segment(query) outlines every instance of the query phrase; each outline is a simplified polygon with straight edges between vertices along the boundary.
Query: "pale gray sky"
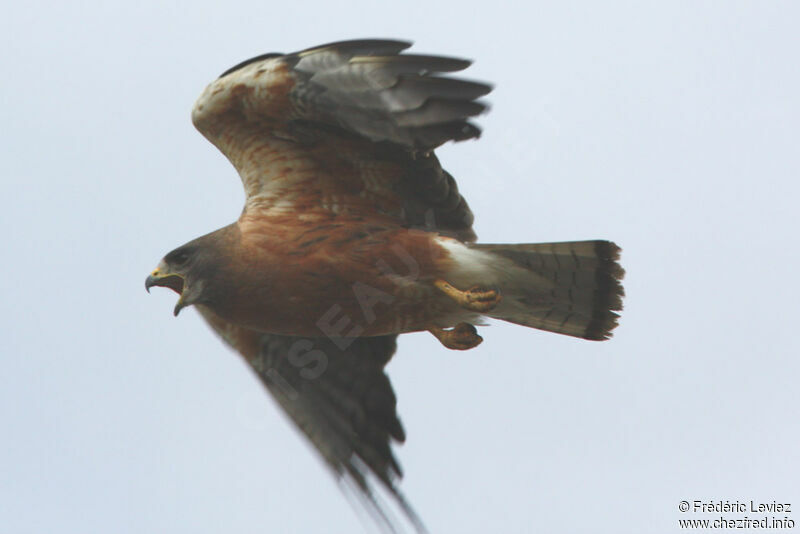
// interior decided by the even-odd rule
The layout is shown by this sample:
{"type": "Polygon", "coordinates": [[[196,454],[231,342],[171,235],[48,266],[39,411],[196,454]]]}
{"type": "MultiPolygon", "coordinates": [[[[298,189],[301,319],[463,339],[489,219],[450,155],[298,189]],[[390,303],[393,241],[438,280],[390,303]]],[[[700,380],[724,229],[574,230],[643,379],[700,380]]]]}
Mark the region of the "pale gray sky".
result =
{"type": "Polygon", "coordinates": [[[289,425],[244,363],[222,346],[193,311],[172,318],[173,295],[165,291],[144,292],[143,280],[165,251],[237,218],[244,196],[232,166],[190,125],[189,109],[206,84],[231,65],[262,52],[295,50],[337,39],[372,37],[412,38],[415,51],[475,58],[467,77],[496,83],[481,140],[444,148],[439,156],[474,209],[478,234],[483,242],[526,242],[608,238],[622,245],[628,298],[615,339],[600,345],[499,323],[483,330],[484,344],[468,352],[445,351],[429,334],[404,335],[389,369],[409,441],[397,453],[407,475],[401,486],[432,532],[676,533],[679,518],[717,517],[678,512],[681,499],[793,502],[791,517],[800,522],[800,476],[798,228],[799,4],[790,2],[695,2],[513,3],[449,1],[385,3],[372,2],[14,2],[4,7],[0,27],[3,82],[0,86],[0,226],[5,234],[0,281],[0,433],[0,531],[12,533],[173,533],[354,532],[362,525],[305,441],[289,425]]]}

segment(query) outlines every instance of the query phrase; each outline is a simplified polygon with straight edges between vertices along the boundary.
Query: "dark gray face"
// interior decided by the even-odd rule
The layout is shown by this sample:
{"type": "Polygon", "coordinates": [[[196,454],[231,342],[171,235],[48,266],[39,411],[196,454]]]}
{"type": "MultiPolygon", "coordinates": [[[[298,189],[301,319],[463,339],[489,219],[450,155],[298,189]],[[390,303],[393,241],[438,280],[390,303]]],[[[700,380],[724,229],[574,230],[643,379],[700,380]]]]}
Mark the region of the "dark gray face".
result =
{"type": "Polygon", "coordinates": [[[154,286],[167,287],[181,295],[174,309],[174,315],[178,315],[181,309],[190,305],[205,302],[203,294],[208,284],[208,276],[211,271],[208,251],[194,242],[190,242],[168,253],[161,261],[156,269],[150,273],[145,282],[145,286],[147,290],[154,286]]]}
{"type": "Polygon", "coordinates": [[[239,231],[237,225],[234,223],[220,229],[195,239],[169,252],[161,261],[155,270],[150,273],[145,282],[146,289],[155,286],[168,287],[180,295],[174,310],[175,316],[185,307],[194,304],[212,304],[212,301],[218,300],[223,292],[221,285],[226,278],[224,274],[233,250],[238,242],[239,231]]]}

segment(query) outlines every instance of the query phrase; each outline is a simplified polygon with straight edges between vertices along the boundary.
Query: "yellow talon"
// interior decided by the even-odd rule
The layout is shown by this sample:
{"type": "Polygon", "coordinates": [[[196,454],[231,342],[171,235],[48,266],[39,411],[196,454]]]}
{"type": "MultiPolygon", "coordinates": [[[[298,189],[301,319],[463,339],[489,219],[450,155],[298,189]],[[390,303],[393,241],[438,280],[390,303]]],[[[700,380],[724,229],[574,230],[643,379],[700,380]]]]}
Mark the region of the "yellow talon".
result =
{"type": "Polygon", "coordinates": [[[485,313],[495,308],[502,299],[502,296],[497,290],[485,288],[476,285],[465,291],[460,290],[443,280],[439,279],[434,281],[434,284],[437,288],[459,304],[463,308],[480,313],[485,313]]]}

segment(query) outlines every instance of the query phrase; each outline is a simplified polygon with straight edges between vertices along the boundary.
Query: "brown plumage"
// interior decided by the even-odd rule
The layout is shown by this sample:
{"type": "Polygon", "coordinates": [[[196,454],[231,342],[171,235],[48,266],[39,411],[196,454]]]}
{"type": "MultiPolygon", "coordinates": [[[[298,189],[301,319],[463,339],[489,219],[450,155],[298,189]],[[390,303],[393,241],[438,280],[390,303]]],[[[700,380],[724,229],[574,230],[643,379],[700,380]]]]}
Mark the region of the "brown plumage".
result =
{"type": "Polygon", "coordinates": [[[598,340],[610,337],[623,296],[618,246],[606,241],[510,245],[474,244],[473,217],[452,176],[443,170],[432,150],[444,142],[479,137],[480,131],[469,119],[486,109],[477,99],[490,91],[490,86],[440,75],[468,67],[466,60],[400,53],[411,44],[399,41],[364,40],[335,43],[291,54],[269,54],[238,64],[208,86],[195,105],[191,118],[198,130],[225,154],[240,174],[246,193],[245,207],[237,222],[169,252],[145,284],[169,287],[181,295],[174,312],[193,304],[215,331],[245,357],[273,395],[314,444],[336,474],[354,482],[367,505],[387,528],[393,524],[373,497],[368,475],[374,475],[391,493],[419,530],[423,527],[396,488],[400,470],[389,441],[406,439],[395,410],[396,400],[383,368],[393,353],[398,333],[429,330],[449,348],[466,349],[481,343],[474,326],[489,317],[577,337],[598,340]]]}

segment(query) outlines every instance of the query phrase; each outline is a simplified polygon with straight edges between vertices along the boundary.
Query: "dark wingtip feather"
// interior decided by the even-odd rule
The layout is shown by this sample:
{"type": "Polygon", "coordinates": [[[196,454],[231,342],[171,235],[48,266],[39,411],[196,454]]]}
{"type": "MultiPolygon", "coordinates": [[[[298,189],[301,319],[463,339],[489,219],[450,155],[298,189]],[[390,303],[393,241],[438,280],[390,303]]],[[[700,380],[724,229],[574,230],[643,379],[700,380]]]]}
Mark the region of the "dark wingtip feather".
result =
{"type": "Polygon", "coordinates": [[[241,62],[228,69],[218,77],[221,78],[226,76],[246,66],[256,62],[268,59],[285,56],[281,53],[272,52],[256,56],[241,62]]]}
{"type": "Polygon", "coordinates": [[[404,54],[400,55],[389,55],[385,56],[365,55],[354,57],[352,63],[380,63],[398,69],[416,71],[418,75],[425,76],[433,73],[450,72],[455,72],[463,70],[471,65],[471,60],[452,57],[411,54],[404,54]]]}
{"type": "MultiPolygon", "coordinates": [[[[358,39],[356,40],[348,40],[328,43],[310,48],[290,54],[292,56],[297,56],[316,51],[328,49],[347,54],[370,56],[389,54],[397,54],[413,45],[413,42],[388,39],[358,39]]],[[[271,52],[252,57],[237,64],[223,72],[218,78],[221,78],[253,63],[267,59],[286,56],[284,53],[271,52]]]]}
{"type": "Polygon", "coordinates": [[[373,55],[396,54],[412,46],[413,42],[404,40],[386,39],[375,38],[371,39],[357,39],[338,41],[328,43],[308,48],[293,54],[294,55],[301,55],[311,52],[329,49],[335,50],[356,55],[373,55]]]}
{"type": "Polygon", "coordinates": [[[590,340],[606,340],[613,336],[612,331],[618,324],[619,314],[615,313],[623,308],[622,299],[625,294],[621,281],[624,277],[625,272],[618,262],[621,250],[615,243],[607,241],[596,241],[595,251],[600,263],[597,269],[595,277],[597,285],[595,292],[596,297],[592,312],[592,319],[586,329],[584,337],[590,340]]]}

